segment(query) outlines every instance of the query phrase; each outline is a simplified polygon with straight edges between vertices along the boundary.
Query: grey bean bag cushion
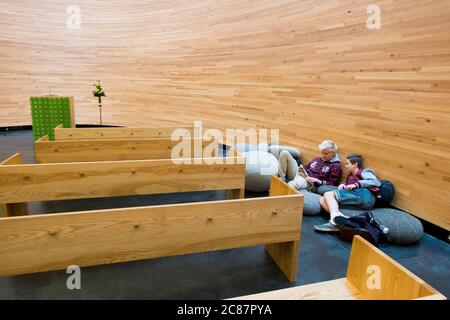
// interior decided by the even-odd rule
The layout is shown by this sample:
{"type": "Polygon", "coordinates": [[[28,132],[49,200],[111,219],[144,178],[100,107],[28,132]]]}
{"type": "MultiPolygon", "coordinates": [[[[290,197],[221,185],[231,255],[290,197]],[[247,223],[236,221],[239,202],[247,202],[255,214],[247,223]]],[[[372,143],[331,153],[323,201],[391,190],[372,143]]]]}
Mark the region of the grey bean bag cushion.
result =
{"type": "Polygon", "coordinates": [[[307,190],[300,190],[300,191],[304,196],[304,205],[303,214],[306,215],[317,215],[321,213],[321,208],[319,200],[321,197],[320,195],[306,191],[307,190]]]}
{"type": "Polygon", "coordinates": [[[245,189],[254,192],[264,192],[268,190],[270,186],[271,176],[278,174],[278,160],[271,154],[267,152],[261,151],[251,151],[243,153],[246,158],[246,168],[245,189]]]}
{"type": "Polygon", "coordinates": [[[324,186],[320,186],[316,189],[315,193],[319,194],[319,195],[323,196],[325,192],[337,190],[337,188],[336,186],[326,185],[324,186]]]}
{"type": "MultiPolygon", "coordinates": [[[[399,245],[408,245],[413,244],[419,241],[423,234],[423,227],[420,220],[405,212],[396,209],[388,208],[376,208],[371,211],[378,220],[389,229],[387,236],[390,242],[399,245]]],[[[364,211],[360,210],[342,208],[341,211],[344,215],[353,216],[359,214],[364,211]]]]}

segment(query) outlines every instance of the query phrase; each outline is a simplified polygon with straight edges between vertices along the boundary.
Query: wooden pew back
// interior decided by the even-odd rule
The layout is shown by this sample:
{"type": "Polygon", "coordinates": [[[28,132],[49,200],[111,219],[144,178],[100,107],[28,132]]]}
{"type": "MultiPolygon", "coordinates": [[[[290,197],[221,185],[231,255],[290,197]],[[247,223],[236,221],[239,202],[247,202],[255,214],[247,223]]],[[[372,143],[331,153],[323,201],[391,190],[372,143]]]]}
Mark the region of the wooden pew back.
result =
{"type": "MultiPolygon", "coordinates": [[[[169,205],[53,214],[49,215],[38,215],[0,219],[0,275],[4,276],[61,269],[66,268],[70,265],[87,266],[150,258],[265,244],[272,244],[278,254],[272,257],[286,275],[286,261],[292,258],[290,254],[286,259],[276,248],[277,243],[284,248],[286,243],[298,242],[300,233],[303,197],[300,193],[293,195],[169,205]]],[[[298,261],[298,254],[293,260],[298,261]]]]}
{"type": "MultiPolygon", "coordinates": [[[[297,240],[283,243],[271,244],[266,245],[265,249],[268,255],[279,265],[281,270],[290,281],[295,281],[297,276],[298,262],[300,239],[300,231],[297,240]]],[[[300,193],[287,184],[278,177],[272,176],[271,181],[269,195],[271,197],[282,196],[299,195],[300,193]]],[[[303,201],[300,208],[301,215],[298,218],[301,228],[303,213],[303,201]]]]}
{"type": "Polygon", "coordinates": [[[347,279],[359,292],[359,299],[376,300],[406,300],[422,298],[440,293],[402,266],[397,262],[359,236],[355,236],[353,241],[350,258],[347,271],[347,279]]]}
{"type": "Polygon", "coordinates": [[[123,139],[87,140],[49,141],[47,135],[34,143],[36,162],[41,163],[85,162],[94,161],[144,160],[149,159],[172,159],[172,153],[177,157],[182,158],[204,157],[202,153],[205,147],[214,148],[213,156],[219,156],[218,142],[214,141],[209,141],[201,139],[188,139],[181,142],[169,138],[155,139],[123,139]],[[190,152],[183,152],[187,150],[190,152]]]}
{"type": "Polygon", "coordinates": [[[447,298],[432,287],[361,237],[354,236],[347,272],[347,277],[338,279],[283,289],[232,298],[232,300],[300,300],[306,299],[311,300],[392,300],[408,300],[412,299],[429,300],[442,300],[447,298]]]}
{"type": "Polygon", "coordinates": [[[25,202],[118,196],[214,190],[245,189],[245,161],[242,156],[230,158],[210,158],[218,163],[206,163],[174,164],[171,159],[155,160],[115,161],[14,165],[0,165],[0,203],[18,203],[25,202]]]}
{"type": "Polygon", "coordinates": [[[190,137],[194,137],[194,126],[174,126],[152,127],[119,127],[85,128],[64,128],[60,126],[57,126],[54,131],[56,141],[73,140],[120,139],[140,139],[163,138],[170,138],[175,129],[185,129],[190,133],[190,137]]]}
{"type": "MultiPolygon", "coordinates": [[[[25,201],[25,203],[1,203],[0,201],[0,217],[2,217],[24,215],[28,213],[28,205],[25,201]]],[[[0,168],[1,166],[12,165],[19,165],[23,163],[22,158],[20,153],[17,153],[6,159],[0,163],[0,168]]]]}

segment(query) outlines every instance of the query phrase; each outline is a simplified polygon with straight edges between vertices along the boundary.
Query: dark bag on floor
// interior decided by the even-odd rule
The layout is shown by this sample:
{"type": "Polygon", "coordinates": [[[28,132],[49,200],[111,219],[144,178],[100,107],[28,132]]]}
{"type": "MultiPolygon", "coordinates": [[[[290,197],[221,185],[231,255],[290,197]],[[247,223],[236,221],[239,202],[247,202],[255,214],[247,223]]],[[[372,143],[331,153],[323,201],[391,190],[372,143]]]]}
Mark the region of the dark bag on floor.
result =
{"type": "Polygon", "coordinates": [[[334,220],[337,225],[341,227],[341,237],[345,240],[352,241],[354,235],[359,235],[376,246],[378,246],[381,236],[389,231],[387,228],[382,225],[376,220],[371,212],[364,212],[360,214],[349,218],[347,218],[340,216],[336,217],[334,220]]]}

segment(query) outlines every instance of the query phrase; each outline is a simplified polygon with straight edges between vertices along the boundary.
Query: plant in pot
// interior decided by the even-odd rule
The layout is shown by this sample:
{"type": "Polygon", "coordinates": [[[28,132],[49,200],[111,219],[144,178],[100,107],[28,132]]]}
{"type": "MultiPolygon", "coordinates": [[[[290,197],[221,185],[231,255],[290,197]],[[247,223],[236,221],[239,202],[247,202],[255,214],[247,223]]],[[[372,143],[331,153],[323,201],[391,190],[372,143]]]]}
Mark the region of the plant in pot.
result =
{"type": "Polygon", "coordinates": [[[100,125],[102,125],[102,102],[101,97],[106,97],[106,96],[102,88],[100,81],[97,81],[96,85],[95,83],[94,85],[95,89],[93,92],[93,96],[98,97],[98,102],[100,118],[100,125]]]}

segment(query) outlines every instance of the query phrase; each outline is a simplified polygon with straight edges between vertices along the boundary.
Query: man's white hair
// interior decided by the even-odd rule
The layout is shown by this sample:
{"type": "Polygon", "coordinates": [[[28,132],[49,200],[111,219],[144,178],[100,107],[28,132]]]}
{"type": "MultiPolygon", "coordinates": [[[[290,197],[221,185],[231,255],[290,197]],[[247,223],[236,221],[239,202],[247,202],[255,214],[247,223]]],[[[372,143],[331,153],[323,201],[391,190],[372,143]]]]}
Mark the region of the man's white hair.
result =
{"type": "Polygon", "coordinates": [[[337,153],[338,149],[337,144],[330,140],[324,140],[319,146],[320,151],[327,150],[327,149],[333,151],[331,152],[337,153]]]}

